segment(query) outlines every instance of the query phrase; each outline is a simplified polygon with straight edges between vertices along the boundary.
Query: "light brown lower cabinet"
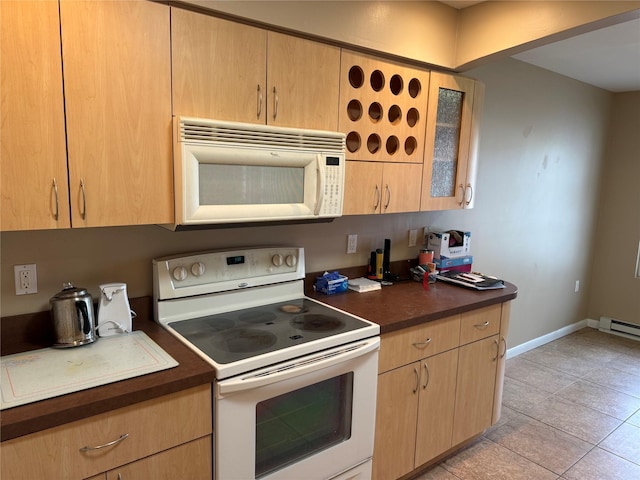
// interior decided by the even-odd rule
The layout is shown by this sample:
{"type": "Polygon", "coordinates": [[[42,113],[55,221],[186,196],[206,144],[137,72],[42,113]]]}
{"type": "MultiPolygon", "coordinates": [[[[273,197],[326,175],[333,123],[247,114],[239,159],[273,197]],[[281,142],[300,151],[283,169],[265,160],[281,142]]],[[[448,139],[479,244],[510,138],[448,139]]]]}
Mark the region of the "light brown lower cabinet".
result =
{"type": "Polygon", "coordinates": [[[211,461],[212,443],[211,436],[206,436],[171,449],[92,477],[86,480],[130,480],[145,479],[164,480],[186,479],[195,480],[212,480],[212,466],[211,461]]]}
{"type": "Polygon", "coordinates": [[[501,400],[509,309],[509,301],[432,322],[382,335],[379,366],[375,441],[374,445],[373,480],[392,480],[402,477],[485,430],[499,419],[499,408],[494,405],[501,400]]]}
{"type": "Polygon", "coordinates": [[[79,480],[85,478],[117,479],[124,480],[128,478],[211,478],[212,464],[211,438],[212,432],[212,407],[211,386],[207,384],[38,432],[0,443],[0,478],[10,480],[45,478],[68,479],[79,480]],[[150,472],[161,472],[151,476],[150,472]]]}

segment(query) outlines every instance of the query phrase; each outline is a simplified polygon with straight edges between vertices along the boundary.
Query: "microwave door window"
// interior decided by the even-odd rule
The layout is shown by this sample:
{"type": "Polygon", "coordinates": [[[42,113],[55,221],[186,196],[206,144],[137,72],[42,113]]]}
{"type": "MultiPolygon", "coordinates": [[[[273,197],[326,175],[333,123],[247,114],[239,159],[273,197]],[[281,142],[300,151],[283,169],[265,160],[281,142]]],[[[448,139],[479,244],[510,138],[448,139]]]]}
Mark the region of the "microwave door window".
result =
{"type": "Polygon", "coordinates": [[[199,205],[247,205],[270,204],[304,204],[304,167],[269,166],[255,165],[235,165],[199,163],[199,205]]]}

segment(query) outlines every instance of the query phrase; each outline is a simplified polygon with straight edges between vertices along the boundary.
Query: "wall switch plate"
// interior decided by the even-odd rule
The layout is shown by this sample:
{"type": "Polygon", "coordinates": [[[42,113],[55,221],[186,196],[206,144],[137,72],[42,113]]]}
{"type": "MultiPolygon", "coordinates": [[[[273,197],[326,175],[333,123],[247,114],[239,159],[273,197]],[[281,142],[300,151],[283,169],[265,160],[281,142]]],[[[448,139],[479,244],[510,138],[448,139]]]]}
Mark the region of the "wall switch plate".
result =
{"type": "Polygon", "coordinates": [[[347,254],[352,254],[356,253],[357,249],[357,235],[355,234],[350,234],[349,236],[348,234],[347,249],[347,254]]]}
{"type": "Polygon", "coordinates": [[[580,282],[581,281],[577,280],[575,282],[575,293],[578,293],[580,288],[580,282]]]}
{"type": "Polygon", "coordinates": [[[409,230],[409,240],[408,245],[409,247],[413,247],[416,246],[417,238],[417,230],[415,229],[411,230],[409,230]]]}
{"type": "Polygon", "coordinates": [[[37,293],[37,277],[36,264],[26,264],[22,265],[14,265],[15,285],[16,295],[34,294],[37,293]]]}

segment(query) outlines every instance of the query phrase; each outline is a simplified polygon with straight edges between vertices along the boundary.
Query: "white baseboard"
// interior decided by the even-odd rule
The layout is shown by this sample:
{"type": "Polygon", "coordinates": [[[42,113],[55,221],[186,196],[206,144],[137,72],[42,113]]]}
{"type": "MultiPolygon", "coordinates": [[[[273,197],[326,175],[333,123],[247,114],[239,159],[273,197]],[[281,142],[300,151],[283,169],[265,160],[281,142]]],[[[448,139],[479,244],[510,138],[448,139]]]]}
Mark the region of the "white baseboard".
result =
{"type": "Polygon", "coordinates": [[[540,346],[555,340],[586,327],[598,328],[599,324],[598,320],[585,319],[564,327],[560,329],[514,347],[507,350],[507,359],[514,357],[540,346]]]}

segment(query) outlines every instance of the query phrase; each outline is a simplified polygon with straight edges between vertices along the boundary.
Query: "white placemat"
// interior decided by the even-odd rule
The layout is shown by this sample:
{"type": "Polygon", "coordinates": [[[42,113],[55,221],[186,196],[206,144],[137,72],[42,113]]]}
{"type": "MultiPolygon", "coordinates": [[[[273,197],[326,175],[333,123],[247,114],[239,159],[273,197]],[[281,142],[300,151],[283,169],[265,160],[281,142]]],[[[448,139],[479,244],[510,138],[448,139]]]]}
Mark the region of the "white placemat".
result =
{"type": "Polygon", "coordinates": [[[0,387],[1,393],[0,410],[94,387],[174,367],[179,364],[142,331],[136,331],[132,333],[100,338],[92,344],[76,347],[61,349],[48,348],[0,357],[0,387]]]}

